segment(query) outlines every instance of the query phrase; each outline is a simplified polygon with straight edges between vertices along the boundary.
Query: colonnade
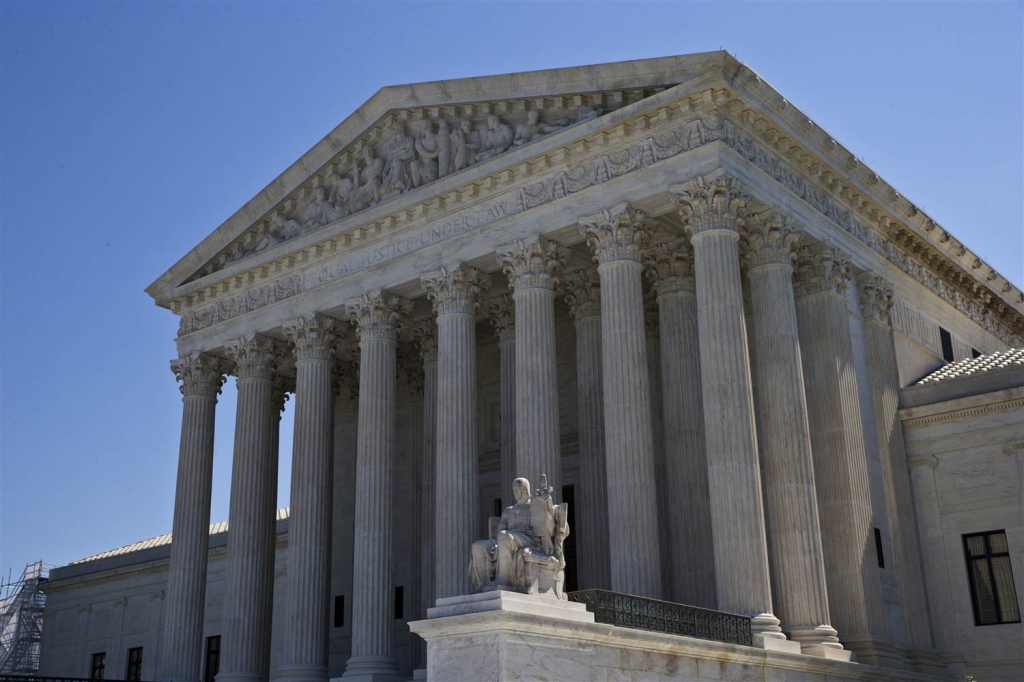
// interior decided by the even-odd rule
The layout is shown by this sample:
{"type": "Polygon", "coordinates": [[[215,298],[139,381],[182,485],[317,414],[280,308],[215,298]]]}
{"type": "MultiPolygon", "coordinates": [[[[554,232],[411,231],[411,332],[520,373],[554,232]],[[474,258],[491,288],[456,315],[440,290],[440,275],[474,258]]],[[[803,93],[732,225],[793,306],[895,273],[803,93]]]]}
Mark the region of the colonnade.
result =
{"type": "MultiPolygon", "coordinates": [[[[850,281],[849,261],[826,243],[794,250],[800,234],[779,209],[752,209],[735,181],[721,174],[669,188],[686,234],[651,247],[644,214],[625,203],[577,219],[598,266],[565,273],[566,248],[538,234],[494,249],[513,291],[486,298],[491,277],[462,262],[422,274],[420,282],[433,306],[433,319],[410,320],[411,302],[381,289],[349,302],[345,310],[358,327],[359,363],[352,646],[345,677],[386,676],[398,673],[392,645],[393,502],[399,332],[414,341],[423,370],[420,520],[421,607],[469,591],[467,567],[477,519],[476,319],[483,303],[498,336],[501,362],[502,496],[508,495],[512,475],[547,479],[560,492],[561,461],[555,347],[555,298],[563,295],[574,319],[581,460],[577,521],[580,584],[749,614],[759,643],[793,639],[805,654],[824,655],[841,650],[840,640],[868,645],[882,615],[877,591],[868,587],[866,562],[873,551],[867,470],[844,289],[850,281]],[[660,395],[652,396],[644,318],[644,273],[656,296],[660,334],[660,395]],[[659,542],[653,403],[661,405],[669,547],[659,542]],[[743,272],[749,280],[750,306],[744,307],[743,272]],[[663,581],[661,552],[673,571],[663,581]]],[[[279,680],[327,680],[332,460],[332,355],[342,322],[319,314],[284,325],[286,343],[255,333],[227,345],[222,354],[194,353],[172,363],[184,401],[163,658],[165,680],[199,680],[216,396],[227,372],[238,377],[238,406],[230,511],[224,651],[220,676],[256,681],[268,679],[277,459],[275,429],[284,401],[279,368],[294,359],[295,417],[285,636],[279,680]]],[[[872,293],[886,285],[873,277],[872,293]]]]}

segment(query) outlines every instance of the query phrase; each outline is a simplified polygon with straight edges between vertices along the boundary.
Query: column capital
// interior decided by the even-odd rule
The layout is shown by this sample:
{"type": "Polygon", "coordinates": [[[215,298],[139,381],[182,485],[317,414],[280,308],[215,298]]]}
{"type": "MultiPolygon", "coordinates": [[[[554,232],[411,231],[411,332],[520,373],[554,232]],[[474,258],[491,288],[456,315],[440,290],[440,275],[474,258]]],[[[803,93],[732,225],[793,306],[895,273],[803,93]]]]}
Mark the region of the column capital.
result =
{"type": "Polygon", "coordinates": [[[764,266],[774,265],[792,268],[792,246],[800,238],[800,233],[793,225],[790,218],[777,209],[773,208],[766,211],[746,215],[739,221],[740,227],[742,260],[749,270],[764,266]]]}
{"type": "Polygon", "coordinates": [[[629,204],[624,202],[612,208],[578,219],[580,229],[588,244],[594,251],[599,264],[617,261],[625,261],[640,262],[642,250],[646,247],[649,239],[649,232],[644,227],[645,215],[643,211],[633,209],[629,204]]]}
{"type": "Polygon", "coordinates": [[[823,292],[830,292],[843,295],[848,286],[850,278],[850,262],[846,254],[837,248],[824,244],[811,247],[803,247],[797,250],[795,261],[795,280],[794,289],[796,298],[823,292]]]}
{"type": "Polygon", "coordinates": [[[600,278],[596,268],[589,267],[576,270],[568,273],[560,279],[560,289],[575,321],[590,317],[601,317],[601,301],[600,278]]]}
{"type": "Polygon", "coordinates": [[[693,247],[685,237],[668,242],[663,242],[652,246],[644,252],[644,262],[647,276],[657,296],[682,291],[695,292],[695,268],[693,247]]]}
{"type": "Polygon", "coordinates": [[[539,288],[553,290],[557,280],[557,275],[566,262],[566,255],[558,243],[536,234],[500,248],[496,253],[496,258],[509,280],[510,284],[514,291],[532,288],[539,288]]]}
{"type": "Polygon", "coordinates": [[[202,352],[186,355],[170,362],[170,367],[176,378],[181,384],[179,390],[184,397],[198,396],[215,398],[219,394],[226,379],[227,365],[223,360],[214,356],[202,352]]]}
{"type": "Polygon", "coordinates": [[[413,400],[421,400],[424,394],[425,375],[422,356],[415,345],[403,345],[398,349],[397,357],[398,365],[404,375],[413,400]]]}
{"type": "Polygon", "coordinates": [[[490,322],[499,341],[514,340],[515,336],[515,308],[512,296],[506,293],[499,293],[490,299],[487,306],[487,312],[490,322]]]}
{"type": "Polygon", "coordinates": [[[440,268],[421,277],[420,281],[433,305],[433,309],[436,315],[457,314],[475,315],[478,306],[477,301],[479,294],[488,292],[491,284],[489,277],[476,268],[459,263],[453,266],[440,268]]]}
{"type": "Polygon", "coordinates": [[[336,360],[334,364],[332,378],[332,393],[335,398],[340,398],[343,394],[344,389],[348,387],[350,400],[352,404],[357,405],[359,398],[359,379],[358,381],[359,368],[358,355],[353,355],[351,360],[336,360]]]}
{"type": "Polygon", "coordinates": [[[333,318],[318,314],[306,317],[300,317],[285,324],[284,329],[285,335],[295,348],[295,356],[297,360],[328,360],[332,357],[337,336],[340,331],[338,321],[333,318]]]}
{"type": "Polygon", "coordinates": [[[295,379],[279,374],[275,374],[272,380],[271,397],[271,404],[272,414],[277,416],[280,420],[280,415],[284,411],[286,402],[289,398],[288,394],[295,391],[295,379]]]}
{"type": "Polygon", "coordinates": [[[276,368],[283,358],[284,352],[279,343],[272,339],[257,333],[252,333],[229,342],[225,346],[225,350],[233,366],[233,372],[238,379],[271,379],[276,368]]]}
{"type": "Polygon", "coordinates": [[[437,362],[438,337],[438,331],[436,319],[430,317],[417,319],[410,325],[409,329],[413,342],[419,351],[421,358],[424,363],[437,362]]]}
{"type": "Polygon", "coordinates": [[[411,312],[412,302],[389,292],[379,289],[347,302],[346,309],[352,321],[357,327],[361,341],[369,339],[383,339],[396,340],[399,323],[411,312]]]}
{"type": "Polygon", "coordinates": [[[684,184],[670,187],[669,191],[673,202],[678,206],[685,229],[692,239],[711,231],[723,231],[737,232],[737,219],[748,200],[748,196],[742,192],[740,184],[735,178],[725,173],[715,176],[699,176],[684,184]]]}
{"type": "Polygon", "coordinates": [[[871,271],[867,271],[859,277],[860,291],[860,302],[863,319],[871,320],[887,326],[891,326],[891,313],[894,302],[894,290],[888,281],[871,271]]]}

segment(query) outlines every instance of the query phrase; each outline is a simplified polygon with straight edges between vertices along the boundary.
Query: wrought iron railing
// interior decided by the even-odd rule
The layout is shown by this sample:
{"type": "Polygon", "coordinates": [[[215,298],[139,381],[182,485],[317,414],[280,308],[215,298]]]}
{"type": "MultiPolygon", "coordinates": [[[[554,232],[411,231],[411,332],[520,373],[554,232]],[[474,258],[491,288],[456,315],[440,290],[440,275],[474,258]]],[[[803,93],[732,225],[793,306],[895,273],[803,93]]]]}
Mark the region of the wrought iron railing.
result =
{"type": "Polygon", "coordinates": [[[597,623],[666,633],[748,646],[752,645],[751,619],[745,616],[598,589],[591,589],[568,593],[569,599],[586,605],[587,610],[593,613],[597,623]]]}

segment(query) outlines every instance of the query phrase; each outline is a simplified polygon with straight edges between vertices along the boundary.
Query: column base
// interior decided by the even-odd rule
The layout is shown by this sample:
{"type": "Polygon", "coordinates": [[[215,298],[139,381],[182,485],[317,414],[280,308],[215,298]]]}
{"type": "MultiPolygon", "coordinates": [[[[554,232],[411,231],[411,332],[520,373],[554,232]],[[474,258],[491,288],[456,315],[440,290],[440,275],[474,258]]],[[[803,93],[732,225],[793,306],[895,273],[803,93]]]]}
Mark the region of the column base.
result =
{"type": "Polygon", "coordinates": [[[326,682],[329,678],[326,666],[308,665],[289,665],[280,667],[275,678],[275,682],[326,682]]]}
{"type": "Polygon", "coordinates": [[[824,624],[815,626],[811,625],[788,628],[789,639],[799,643],[803,654],[836,660],[851,661],[852,652],[844,650],[843,646],[839,641],[836,630],[829,625],[824,624]]]}
{"type": "Polygon", "coordinates": [[[332,679],[343,679],[349,682],[389,682],[400,679],[398,666],[395,658],[386,656],[360,656],[352,657],[347,661],[345,670],[341,677],[332,679]]]}
{"type": "Polygon", "coordinates": [[[773,614],[763,613],[752,616],[751,623],[753,646],[767,650],[791,653],[801,653],[801,648],[799,643],[787,639],[780,626],[780,621],[773,614]]]}

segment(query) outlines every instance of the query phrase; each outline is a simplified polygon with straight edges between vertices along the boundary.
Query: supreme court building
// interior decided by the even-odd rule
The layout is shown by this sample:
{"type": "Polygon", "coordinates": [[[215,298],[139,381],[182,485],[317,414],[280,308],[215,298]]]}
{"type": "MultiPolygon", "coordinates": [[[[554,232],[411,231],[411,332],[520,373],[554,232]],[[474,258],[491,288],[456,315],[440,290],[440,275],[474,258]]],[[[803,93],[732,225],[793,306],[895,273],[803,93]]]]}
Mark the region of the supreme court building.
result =
{"type": "MultiPolygon", "coordinates": [[[[54,569],[48,589],[41,673],[88,678],[102,662],[107,678],[244,681],[408,678],[425,665],[425,648],[407,626],[441,598],[467,594],[470,548],[511,499],[513,477],[547,478],[558,501],[571,502],[568,589],[600,588],[751,616],[754,638],[786,660],[950,678],[1012,679],[1024,662],[1017,590],[1024,580],[1024,527],[1021,520],[1024,394],[1020,363],[1024,321],[1022,293],[748,68],[723,52],[383,88],[152,284],[146,292],[181,320],[173,369],[184,397],[173,533],[54,569]],[[225,380],[235,381],[238,395],[228,524],[209,525],[216,399],[225,380]],[[279,419],[290,395],[295,422],[289,510],[276,510],[279,419]]],[[[659,639],[659,657],[676,646],[659,639]]]]}

